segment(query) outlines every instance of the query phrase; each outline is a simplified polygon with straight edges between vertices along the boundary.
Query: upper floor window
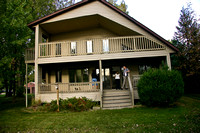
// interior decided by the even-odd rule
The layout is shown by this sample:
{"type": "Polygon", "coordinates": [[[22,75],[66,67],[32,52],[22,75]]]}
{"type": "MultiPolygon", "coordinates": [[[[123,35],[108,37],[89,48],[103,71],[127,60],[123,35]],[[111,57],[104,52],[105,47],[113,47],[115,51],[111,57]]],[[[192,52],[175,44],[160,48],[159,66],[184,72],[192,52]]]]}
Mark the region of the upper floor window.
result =
{"type": "Polygon", "coordinates": [[[93,52],[93,48],[92,41],[90,40],[86,42],[88,43],[86,44],[87,46],[87,53],[92,53],[93,52]]]}
{"type": "Polygon", "coordinates": [[[108,39],[104,39],[103,42],[103,52],[109,52],[109,40],[108,39]]]}
{"type": "Polygon", "coordinates": [[[76,42],[71,42],[71,54],[76,54],[77,52],[76,42]]]}

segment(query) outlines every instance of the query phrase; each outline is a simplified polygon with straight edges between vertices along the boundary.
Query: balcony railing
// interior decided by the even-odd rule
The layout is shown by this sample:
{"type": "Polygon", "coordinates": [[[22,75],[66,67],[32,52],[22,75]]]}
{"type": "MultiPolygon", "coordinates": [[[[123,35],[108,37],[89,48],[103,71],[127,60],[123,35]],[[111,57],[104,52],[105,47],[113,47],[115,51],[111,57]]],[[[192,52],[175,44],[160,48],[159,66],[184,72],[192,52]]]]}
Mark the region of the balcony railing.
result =
{"type": "Polygon", "coordinates": [[[75,41],[55,42],[44,43],[40,43],[39,46],[39,58],[48,57],[73,56],[82,55],[105,54],[116,53],[132,52],[145,51],[163,50],[167,48],[162,44],[144,36],[130,36],[128,37],[117,37],[101,39],[92,39],[75,41]]]}
{"type": "Polygon", "coordinates": [[[25,62],[30,63],[34,63],[35,57],[35,49],[33,48],[28,48],[27,50],[26,48],[25,55],[25,62]]]}
{"type": "Polygon", "coordinates": [[[100,82],[84,82],[82,83],[66,83],[50,84],[39,84],[39,92],[40,94],[51,93],[56,93],[56,85],[58,85],[59,91],[60,93],[64,93],[79,92],[96,92],[100,90],[100,82]]]}

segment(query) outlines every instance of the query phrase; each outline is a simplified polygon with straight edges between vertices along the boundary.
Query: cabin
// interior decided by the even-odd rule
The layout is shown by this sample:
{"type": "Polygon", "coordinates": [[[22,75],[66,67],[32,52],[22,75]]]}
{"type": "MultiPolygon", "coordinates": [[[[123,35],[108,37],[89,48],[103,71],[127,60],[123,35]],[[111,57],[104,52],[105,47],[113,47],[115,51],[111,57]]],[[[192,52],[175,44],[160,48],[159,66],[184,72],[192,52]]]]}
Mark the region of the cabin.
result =
{"type": "Polygon", "coordinates": [[[28,27],[35,31],[35,47],[27,49],[25,55],[25,63],[28,65],[34,65],[35,69],[35,99],[44,102],[49,102],[56,99],[56,87],[59,91],[59,97],[63,99],[74,97],[86,97],[96,101],[100,101],[101,108],[105,109],[134,107],[134,100],[139,99],[137,87],[137,83],[143,73],[149,68],[159,68],[163,60],[171,70],[171,64],[170,55],[178,51],[177,48],[157,34],[127,14],[109,3],[105,0],[84,0],[73,5],[57,11],[53,13],[28,24],[28,27]],[[127,85],[127,90],[116,90],[116,85],[114,75],[116,72],[120,73],[120,78],[121,86],[123,81],[122,70],[122,66],[126,66],[130,71],[129,75],[131,80],[127,85]]]}

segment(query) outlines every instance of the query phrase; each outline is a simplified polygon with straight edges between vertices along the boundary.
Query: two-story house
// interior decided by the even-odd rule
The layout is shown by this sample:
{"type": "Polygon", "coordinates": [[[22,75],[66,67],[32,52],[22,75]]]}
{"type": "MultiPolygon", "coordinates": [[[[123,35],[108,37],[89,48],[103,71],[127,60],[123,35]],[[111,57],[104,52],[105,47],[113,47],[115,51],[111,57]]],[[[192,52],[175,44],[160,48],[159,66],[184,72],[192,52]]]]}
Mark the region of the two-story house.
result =
{"type": "Polygon", "coordinates": [[[32,22],[27,26],[35,31],[35,48],[31,49],[27,49],[26,56],[26,64],[34,64],[35,68],[35,99],[49,102],[56,99],[56,86],[58,86],[60,94],[60,98],[77,97],[81,97],[85,96],[96,101],[100,101],[102,108],[114,108],[131,107],[134,103],[134,99],[139,99],[137,92],[136,83],[142,73],[151,67],[158,68],[163,60],[171,68],[170,55],[178,50],[167,41],[157,34],[114,6],[104,0],[84,0],[80,2],[32,22]],[[131,84],[128,90],[114,90],[116,87],[115,78],[112,76],[118,71],[121,75],[121,85],[122,83],[122,72],[121,68],[126,65],[130,71],[131,84]]]}

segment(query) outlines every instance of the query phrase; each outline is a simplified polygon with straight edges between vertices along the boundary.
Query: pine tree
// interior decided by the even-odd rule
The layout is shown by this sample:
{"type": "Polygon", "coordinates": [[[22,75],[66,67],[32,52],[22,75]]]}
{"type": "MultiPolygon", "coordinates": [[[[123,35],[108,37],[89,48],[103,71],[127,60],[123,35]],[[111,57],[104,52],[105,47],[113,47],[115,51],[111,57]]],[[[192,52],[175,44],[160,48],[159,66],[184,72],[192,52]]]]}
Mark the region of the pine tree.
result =
{"type": "Polygon", "coordinates": [[[200,25],[199,25],[195,16],[194,12],[191,7],[191,4],[188,4],[186,8],[183,7],[181,11],[180,17],[178,23],[179,24],[176,28],[177,30],[175,33],[173,41],[173,44],[180,50],[176,56],[174,57],[175,61],[175,68],[181,71],[185,79],[187,89],[189,89],[188,87],[192,85],[194,85],[194,89],[198,87],[200,88],[199,82],[200,80],[200,25]]]}

